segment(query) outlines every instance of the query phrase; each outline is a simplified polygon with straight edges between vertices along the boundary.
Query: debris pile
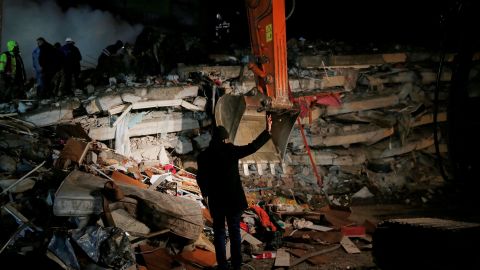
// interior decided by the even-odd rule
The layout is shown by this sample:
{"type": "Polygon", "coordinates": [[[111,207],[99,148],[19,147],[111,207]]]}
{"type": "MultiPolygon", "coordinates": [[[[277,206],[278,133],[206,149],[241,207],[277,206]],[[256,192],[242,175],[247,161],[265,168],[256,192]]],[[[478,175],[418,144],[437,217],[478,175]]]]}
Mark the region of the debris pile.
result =
{"type": "MultiPolygon", "coordinates": [[[[65,100],[21,101],[16,104],[2,104],[0,157],[1,219],[0,258],[35,258],[54,269],[83,269],[93,265],[115,269],[172,269],[178,266],[211,267],[215,265],[211,217],[195,180],[196,155],[209,144],[214,102],[222,94],[246,94],[255,87],[254,74],[238,66],[179,66],[175,73],[163,78],[149,78],[144,82],[136,82],[131,78],[112,78],[106,89],[89,86],[87,92],[65,100]]],[[[275,259],[274,266],[290,267],[305,262],[319,266],[334,258],[325,254],[353,254],[371,250],[371,236],[376,222],[350,220],[352,203],[400,201],[408,203],[427,203],[435,194],[435,188],[444,184],[436,162],[434,133],[438,134],[438,146],[442,159],[447,152],[442,129],[447,119],[445,102],[451,73],[445,68],[436,90],[436,58],[416,53],[403,53],[356,55],[330,55],[318,50],[311,56],[291,40],[290,49],[295,51],[289,71],[292,94],[300,110],[300,123],[293,128],[284,161],[271,162],[260,159],[244,160],[239,165],[250,206],[243,216],[241,224],[245,251],[252,260],[275,259]],[[313,172],[309,154],[314,161],[319,177],[313,172]]]]}

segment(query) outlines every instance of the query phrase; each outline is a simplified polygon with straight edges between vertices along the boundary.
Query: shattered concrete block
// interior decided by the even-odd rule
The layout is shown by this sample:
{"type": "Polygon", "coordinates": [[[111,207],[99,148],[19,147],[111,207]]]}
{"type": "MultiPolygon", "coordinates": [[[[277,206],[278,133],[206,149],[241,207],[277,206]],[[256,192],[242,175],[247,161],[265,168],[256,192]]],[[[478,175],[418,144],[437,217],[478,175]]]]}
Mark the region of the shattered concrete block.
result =
{"type": "Polygon", "coordinates": [[[209,133],[205,133],[198,136],[193,139],[196,145],[199,149],[205,149],[209,144],[211,140],[211,134],[209,133]]]}
{"type": "Polygon", "coordinates": [[[135,95],[131,93],[123,93],[122,92],[121,97],[124,102],[130,103],[134,103],[139,101],[142,100],[142,97],[135,95]]]}
{"type": "Polygon", "coordinates": [[[15,172],[16,170],[16,161],[11,157],[7,155],[1,155],[0,158],[0,171],[9,173],[11,174],[15,172]]]}
{"type": "Polygon", "coordinates": [[[180,137],[176,146],[175,145],[175,149],[176,153],[181,154],[186,154],[192,151],[193,151],[193,147],[192,143],[189,138],[183,137],[184,136],[180,137]]]}
{"type": "Polygon", "coordinates": [[[106,111],[115,106],[123,104],[123,101],[120,95],[115,95],[108,95],[97,98],[97,100],[96,101],[101,111],[106,111]]]}
{"type": "Polygon", "coordinates": [[[21,119],[28,122],[33,123],[38,127],[43,127],[52,125],[57,124],[63,121],[72,120],[73,118],[73,110],[78,108],[81,104],[78,102],[66,102],[59,105],[55,107],[45,107],[28,113],[23,115],[21,119]]]}
{"type": "Polygon", "coordinates": [[[187,86],[183,87],[157,87],[148,89],[147,93],[145,97],[150,100],[166,100],[183,99],[189,97],[196,97],[198,93],[198,86],[187,86]]]}
{"type": "Polygon", "coordinates": [[[137,149],[132,151],[132,154],[137,157],[138,156],[140,156],[142,161],[142,159],[149,160],[157,160],[161,149],[161,146],[157,145],[153,145],[147,148],[143,148],[137,149]]]}
{"type": "Polygon", "coordinates": [[[101,111],[95,99],[91,99],[93,100],[90,100],[83,105],[85,109],[88,114],[95,114],[101,111]]]}
{"type": "Polygon", "coordinates": [[[207,104],[207,99],[204,97],[203,97],[198,96],[194,99],[193,104],[196,106],[200,108],[204,111],[205,110],[206,102],[207,104]]]}

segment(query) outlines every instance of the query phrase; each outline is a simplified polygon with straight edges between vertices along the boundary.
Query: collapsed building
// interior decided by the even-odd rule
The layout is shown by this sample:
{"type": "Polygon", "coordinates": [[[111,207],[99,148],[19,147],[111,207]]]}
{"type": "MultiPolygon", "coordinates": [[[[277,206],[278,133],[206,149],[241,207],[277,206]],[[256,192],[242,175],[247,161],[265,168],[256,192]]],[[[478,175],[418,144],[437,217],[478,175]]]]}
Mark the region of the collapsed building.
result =
{"type": "MultiPolygon", "coordinates": [[[[105,88],[90,86],[91,94],[54,102],[20,101],[16,106],[26,106],[27,112],[21,113],[4,104],[5,113],[1,114],[2,136],[1,154],[2,188],[2,256],[34,254],[51,265],[65,269],[82,269],[92,264],[117,269],[167,269],[177,264],[211,268],[215,263],[210,217],[195,180],[196,156],[210,141],[215,96],[226,93],[249,92],[255,85],[253,74],[246,70],[239,81],[242,65],[180,66],[175,74],[160,80],[113,82],[105,88]],[[165,268],[156,268],[154,261],[159,258],[165,268]],[[145,262],[136,262],[139,255],[145,262]]],[[[447,88],[453,73],[445,68],[436,90],[435,54],[402,52],[362,55],[312,55],[299,50],[295,41],[290,41],[290,49],[298,51],[294,66],[288,70],[292,95],[305,110],[294,127],[283,158],[271,159],[260,152],[241,160],[239,166],[249,203],[263,206],[271,220],[262,220],[260,213],[248,210],[244,216],[245,238],[255,259],[277,256],[276,265],[293,266],[304,261],[316,265],[328,260],[322,254],[333,252],[348,254],[370,251],[376,220],[349,220],[353,214],[350,206],[355,204],[397,202],[413,205],[427,204],[441,194],[446,183],[436,162],[438,157],[445,158],[448,150],[443,133],[446,117],[447,88]]],[[[369,254],[363,263],[374,265],[369,254]]],[[[463,226],[478,229],[478,225],[468,224],[463,226]]]]}
{"type": "MultiPolygon", "coordinates": [[[[475,118],[464,113],[476,105],[479,55],[472,50],[443,54],[431,53],[431,49],[397,46],[381,50],[375,47],[361,51],[341,42],[312,42],[301,38],[289,40],[283,80],[286,99],[291,106],[274,117],[274,129],[287,121],[290,126],[255,153],[240,160],[238,166],[249,207],[242,216],[241,227],[243,255],[249,266],[258,269],[284,268],[301,269],[357,269],[456,268],[467,268],[477,264],[474,243],[480,238],[478,214],[466,218],[447,198],[455,193],[449,179],[472,175],[476,169],[474,155],[465,155],[462,163],[455,162],[468,143],[454,139],[459,117],[475,118]],[[458,90],[468,78],[469,99],[458,99],[458,90]],[[434,205],[442,207],[441,215],[427,214],[425,209],[434,205]]],[[[75,90],[75,96],[45,100],[29,99],[0,104],[0,230],[0,256],[3,268],[29,269],[41,264],[50,269],[207,269],[216,266],[212,216],[196,180],[197,156],[211,143],[213,126],[221,124],[228,126],[231,140],[238,145],[248,144],[264,126],[265,111],[273,107],[252,107],[268,90],[268,85],[282,80],[262,71],[260,64],[270,64],[269,58],[259,57],[247,68],[246,52],[238,50],[236,55],[212,54],[207,61],[200,45],[179,39],[179,35],[163,35],[149,28],[141,34],[148,42],[125,48],[127,53],[111,63],[118,74],[108,78],[83,70],[85,88],[75,90]]],[[[216,30],[226,35],[230,30],[230,25],[225,19],[216,30]]],[[[272,25],[264,27],[266,42],[273,40],[272,25]]]]}

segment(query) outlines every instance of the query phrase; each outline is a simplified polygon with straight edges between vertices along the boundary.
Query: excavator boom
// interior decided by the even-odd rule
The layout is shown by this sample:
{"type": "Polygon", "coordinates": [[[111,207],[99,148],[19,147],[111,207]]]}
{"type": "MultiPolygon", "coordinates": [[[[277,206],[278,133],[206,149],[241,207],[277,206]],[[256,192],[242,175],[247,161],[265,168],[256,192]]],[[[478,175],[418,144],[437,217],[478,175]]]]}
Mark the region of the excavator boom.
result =
{"type": "Polygon", "coordinates": [[[257,93],[253,96],[235,96],[227,94],[221,97],[217,103],[215,111],[216,124],[224,126],[230,132],[230,140],[237,145],[249,144],[265,127],[265,113],[271,114],[274,123],[272,127],[272,140],[254,154],[241,160],[246,163],[272,162],[281,161],[284,156],[289,138],[299,112],[291,101],[288,81],[285,6],[285,0],[246,0],[246,5],[252,51],[253,57],[247,67],[255,74],[257,93]]]}
{"type": "Polygon", "coordinates": [[[249,67],[255,74],[257,82],[257,88],[264,94],[271,98],[271,108],[276,109],[292,109],[292,104],[289,99],[287,60],[286,30],[285,9],[285,0],[246,0],[247,12],[250,34],[252,52],[255,58],[255,62],[250,62],[249,67]]]}

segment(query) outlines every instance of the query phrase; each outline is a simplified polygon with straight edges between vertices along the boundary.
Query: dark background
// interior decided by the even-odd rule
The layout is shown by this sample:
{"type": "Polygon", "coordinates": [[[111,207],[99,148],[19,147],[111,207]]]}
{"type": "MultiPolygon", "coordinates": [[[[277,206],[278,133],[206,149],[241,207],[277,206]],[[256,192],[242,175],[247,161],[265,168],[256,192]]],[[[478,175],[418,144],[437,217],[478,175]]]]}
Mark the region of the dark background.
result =
{"type": "MultiPolygon", "coordinates": [[[[339,40],[348,42],[373,43],[404,43],[435,46],[442,38],[445,28],[442,22],[449,21],[460,3],[469,1],[456,1],[452,0],[438,1],[407,0],[399,1],[386,1],[374,0],[370,1],[296,0],[294,13],[287,22],[287,38],[296,38],[303,37],[309,40],[339,40]]],[[[180,31],[193,34],[208,39],[213,39],[215,31],[215,14],[221,14],[223,18],[231,24],[231,36],[232,42],[242,45],[249,45],[248,28],[244,0],[106,0],[100,1],[80,0],[56,1],[64,8],[86,4],[96,8],[109,11],[131,22],[154,26],[171,31],[180,31]]],[[[286,9],[287,15],[293,6],[294,0],[286,0],[286,9]]]]}

